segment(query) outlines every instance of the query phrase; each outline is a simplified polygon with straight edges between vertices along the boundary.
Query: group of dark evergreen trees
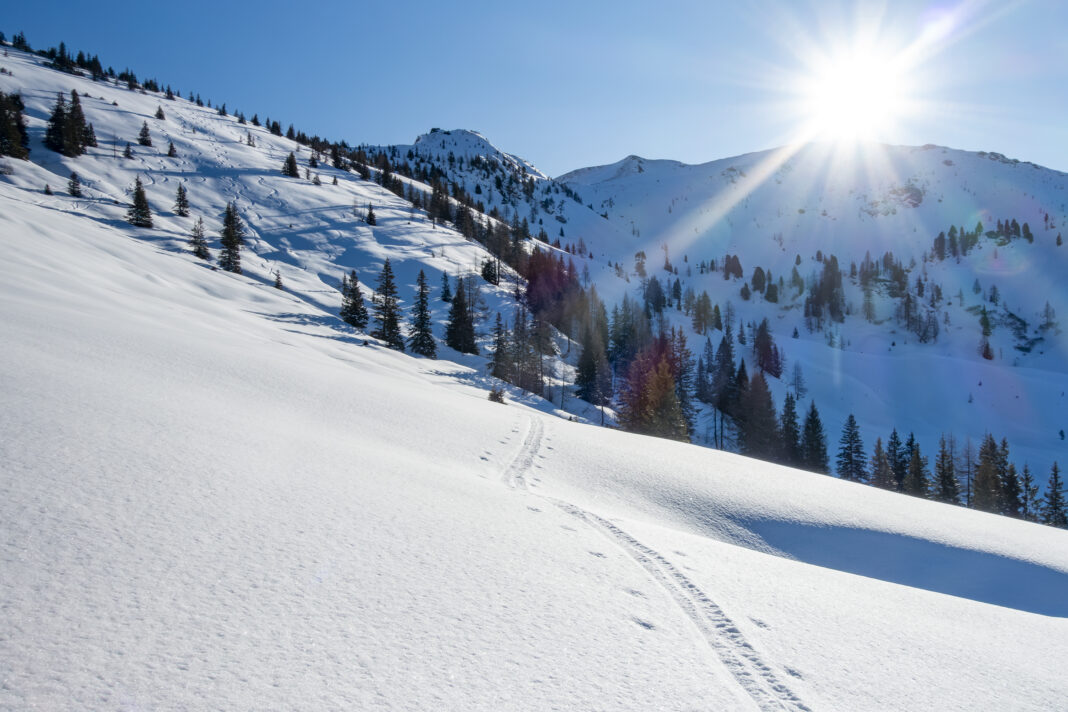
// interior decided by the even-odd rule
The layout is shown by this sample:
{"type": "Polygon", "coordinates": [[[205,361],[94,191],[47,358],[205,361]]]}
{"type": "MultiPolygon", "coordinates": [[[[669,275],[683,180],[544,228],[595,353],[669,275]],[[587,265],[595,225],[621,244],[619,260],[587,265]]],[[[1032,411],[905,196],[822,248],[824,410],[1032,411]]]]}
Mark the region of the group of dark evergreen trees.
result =
{"type": "Polygon", "coordinates": [[[989,433],[984,438],[976,456],[969,441],[960,451],[953,437],[942,435],[932,471],[912,433],[903,443],[895,428],[884,445],[881,438],[876,439],[870,462],[867,458],[856,419],[850,413],[843,428],[836,460],[836,472],[840,478],[910,495],[1060,527],[1068,527],[1064,489],[1057,462],[1052,465],[1045,494],[1040,498],[1038,485],[1027,464],[1020,471],[1009,459],[1009,444],[1004,438],[1000,443],[989,433]]]}
{"type": "Polygon", "coordinates": [[[20,94],[6,94],[0,91],[0,156],[9,156],[20,159],[27,159],[29,154],[28,137],[23,112],[25,108],[20,94]]]}
{"type": "Polygon", "coordinates": [[[85,153],[87,147],[97,147],[97,142],[93,126],[86,121],[77,92],[72,89],[69,104],[61,92],[57,97],[57,101],[49,120],[44,139],[45,147],[69,157],[76,157],[85,153]]]}

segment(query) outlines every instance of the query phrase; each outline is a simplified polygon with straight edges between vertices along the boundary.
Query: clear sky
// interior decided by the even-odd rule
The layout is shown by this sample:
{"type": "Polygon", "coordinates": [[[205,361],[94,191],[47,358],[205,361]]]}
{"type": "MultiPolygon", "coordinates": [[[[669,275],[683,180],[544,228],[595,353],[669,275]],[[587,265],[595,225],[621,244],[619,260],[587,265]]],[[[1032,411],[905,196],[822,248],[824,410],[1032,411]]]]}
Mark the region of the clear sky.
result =
{"type": "Polygon", "coordinates": [[[824,133],[853,129],[867,138],[902,144],[935,143],[968,150],[988,150],[1068,171],[1068,3],[1064,1],[900,0],[894,2],[794,1],[535,2],[291,2],[230,0],[167,2],[35,2],[8,2],[0,18],[7,38],[22,29],[35,49],[59,44],[99,55],[104,65],[132,71],[248,113],[258,112],[312,134],[357,143],[408,143],[432,127],[478,129],[501,149],[521,155],[552,176],[583,166],[613,162],[629,154],[699,162],[782,145],[816,120],[824,133]],[[856,75],[831,92],[862,95],[873,106],[841,123],[827,123],[830,113],[840,117],[847,103],[812,88],[844,72],[856,75]],[[875,65],[893,63],[892,78],[875,65]]]}

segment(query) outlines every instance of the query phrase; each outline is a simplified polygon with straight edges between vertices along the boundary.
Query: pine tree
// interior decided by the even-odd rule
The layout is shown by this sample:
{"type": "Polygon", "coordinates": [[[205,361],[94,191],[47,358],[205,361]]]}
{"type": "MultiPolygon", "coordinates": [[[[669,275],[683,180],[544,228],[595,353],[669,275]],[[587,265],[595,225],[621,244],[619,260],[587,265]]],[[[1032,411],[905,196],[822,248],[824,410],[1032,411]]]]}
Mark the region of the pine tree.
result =
{"type": "Polygon", "coordinates": [[[77,172],[71,172],[68,184],[68,192],[71,197],[81,197],[82,193],[80,180],[77,172]]]}
{"type": "Polygon", "coordinates": [[[1002,514],[1018,518],[1023,504],[1021,500],[1021,487],[1014,465],[1009,463],[1009,451],[1007,439],[1003,439],[998,454],[998,474],[1000,486],[1000,510],[1002,514]]]}
{"type": "Polygon", "coordinates": [[[488,365],[489,372],[493,377],[512,382],[514,375],[514,364],[509,343],[509,336],[504,324],[500,313],[497,312],[493,335],[493,352],[490,357],[488,365]]]}
{"type": "Polygon", "coordinates": [[[432,321],[429,306],[429,292],[425,274],[421,269],[417,279],[417,293],[412,315],[409,343],[412,353],[429,358],[436,358],[436,344],[432,332],[432,321]]]}
{"type": "Polygon", "coordinates": [[[864,482],[867,478],[867,463],[858,425],[853,414],[849,414],[843,428],[836,463],[837,474],[839,478],[857,482],[864,482]]]}
{"type": "Polygon", "coordinates": [[[828,459],[826,445],[826,440],[819,414],[813,400],[803,423],[801,447],[803,468],[813,472],[828,473],[828,459]]]}
{"type": "Polygon", "coordinates": [[[903,486],[905,492],[918,497],[926,497],[929,489],[929,480],[926,459],[922,455],[918,444],[914,444],[912,448],[906,475],[903,486]]]}
{"type": "Polygon", "coordinates": [[[369,318],[355,270],[351,270],[349,275],[343,275],[342,282],[342,304],[339,315],[343,321],[356,328],[362,330],[366,328],[369,318]]]}
{"type": "Polygon", "coordinates": [[[158,120],[165,120],[165,115],[163,110],[161,106],[158,106],[157,110],[155,113],[155,118],[158,120]]]}
{"type": "Polygon", "coordinates": [[[871,462],[871,469],[870,484],[876,487],[889,490],[895,489],[895,484],[888,457],[886,451],[884,450],[881,438],[877,438],[871,462]]]}
{"type": "Polygon", "coordinates": [[[400,328],[400,311],[397,296],[397,290],[394,276],[389,259],[387,258],[380,273],[376,287],[376,294],[373,303],[374,316],[377,326],[372,332],[372,336],[386,342],[389,348],[401,351],[405,350],[404,340],[400,328]]]}
{"type": "Polygon", "coordinates": [[[367,210],[365,218],[365,222],[369,225],[374,226],[377,224],[375,215],[372,204],[368,204],[367,210]]]}
{"type": "Polygon", "coordinates": [[[136,177],[133,192],[133,202],[126,215],[126,220],[132,225],[139,227],[153,227],[152,215],[145,191],[139,177],[136,177]]]}
{"type": "Polygon", "coordinates": [[[782,413],[780,417],[780,436],[782,443],[782,456],[780,461],[784,464],[791,466],[798,466],[802,465],[801,448],[801,436],[796,409],[796,400],[792,393],[787,392],[784,400],[782,413]]]}
{"type": "Polygon", "coordinates": [[[296,159],[295,154],[291,151],[283,163],[282,174],[288,177],[299,178],[300,174],[296,159]]]}
{"type": "Polygon", "coordinates": [[[1045,494],[1042,514],[1044,523],[1055,527],[1068,528],[1068,507],[1065,500],[1063,481],[1061,479],[1057,462],[1053,462],[1050,475],[1045,494]]]}
{"type": "Polygon", "coordinates": [[[1027,464],[1025,464],[1020,478],[1022,494],[1022,505],[1021,514],[1022,518],[1028,521],[1037,522],[1040,509],[1040,499],[1038,496],[1038,485],[1033,476],[1027,464]]]}
{"type": "Polygon", "coordinates": [[[124,149],[123,153],[123,157],[127,159],[133,159],[132,145],[128,142],[127,142],[124,149]]]}
{"type": "Polygon", "coordinates": [[[935,498],[943,503],[960,504],[959,484],[956,475],[954,457],[944,435],[940,439],[938,455],[935,466],[935,498]]]}
{"type": "Polygon", "coordinates": [[[186,190],[183,183],[179,183],[177,187],[176,200],[174,207],[174,211],[176,215],[183,217],[189,216],[189,211],[190,207],[186,190]]]}
{"type": "Polygon", "coordinates": [[[169,142],[169,147],[167,152],[167,156],[172,158],[177,157],[177,152],[173,142],[169,142]]]}
{"type": "Polygon", "coordinates": [[[63,93],[59,93],[45,132],[44,144],[47,148],[65,155],[78,155],[74,153],[68,153],[69,149],[66,142],[68,119],[68,107],[63,93]]]}
{"type": "Polygon", "coordinates": [[[203,218],[198,218],[194,224],[192,229],[189,243],[192,251],[195,257],[205,260],[211,260],[211,255],[206,243],[203,218]]]}
{"type": "Polygon", "coordinates": [[[139,145],[149,147],[153,145],[149,128],[146,121],[143,124],[138,136],[138,141],[139,145]]]}
{"type": "Polygon", "coordinates": [[[468,305],[462,278],[457,278],[456,292],[452,299],[445,337],[446,343],[449,347],[461,352],[474,354],[478,353],[475,337],[473,317],[468,305]]]}
{"type": "Polygon", "coordinates": [[[275,275],[274,287],[279,290],[284,290],[284,287],[280,271],[276,270],[275,275]]]}
{"type": "Polygon", "coordinates": [[[244,226],[234,203],[228,201],[223,218],[223,226],[220,233],[221,250],[219,257],[219,266],[224,270],[238,274],[242,273],[240,261],[240,248],[244,241],[244,226]]]}

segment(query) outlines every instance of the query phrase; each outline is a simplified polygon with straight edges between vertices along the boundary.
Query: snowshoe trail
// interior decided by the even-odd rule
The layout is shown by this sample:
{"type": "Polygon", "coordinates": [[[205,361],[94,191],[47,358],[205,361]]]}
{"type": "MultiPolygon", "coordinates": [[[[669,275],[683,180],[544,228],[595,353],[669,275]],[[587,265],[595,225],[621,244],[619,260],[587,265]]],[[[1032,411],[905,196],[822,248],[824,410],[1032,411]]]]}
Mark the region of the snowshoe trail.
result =
{"type": "Polygon", "coordinates": [[[610,521],[568,503],[553,500],[558,507],[598,529],[615,542],[650,574],[655,581],[671,596],[682,611],[693,621],[716,655],[761,710],[794,710],[800,712],[807,712],[811,709],[782,681],[747,640],[729,616],[703,591],[663,555],[638,541],[610,521]]]}
{"type": "Polygon", "coordinates": [[[529,419],[529,426],[519,451],[505,470],[502,479],[510,488],[528,490],[526,475],[533,467],[535,459],[540,449],[545,426],[540,419],[532,417],[529,419]]]}
{"type": "MultiPolygon", "coordinates": [[[[608,520],[567,502],[543,496],[547,501],[596,529],[613,541],[643,568],[694,624],[720,661],[760,710],[788,710],[796,712],[812,712],[803,702],[763,659],[729,616],[702,590],[662,554],[639,541],[608,520]]],[[[544,437],[544,425],[539,417],[531,417],[521,448],[505,469],[502,480],[514,489],[528,490],[527,474],[532,470],[544,437]]]]}

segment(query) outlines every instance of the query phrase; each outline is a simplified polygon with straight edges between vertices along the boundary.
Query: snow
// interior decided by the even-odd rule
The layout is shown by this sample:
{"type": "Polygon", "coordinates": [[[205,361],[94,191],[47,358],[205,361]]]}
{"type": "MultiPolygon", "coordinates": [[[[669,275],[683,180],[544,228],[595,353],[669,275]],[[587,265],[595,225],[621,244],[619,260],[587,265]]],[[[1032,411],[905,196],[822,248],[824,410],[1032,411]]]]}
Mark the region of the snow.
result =
{"type": "MultiPolygon", "coordinates": [[[[481,253],[452,232],[411,221],[401,202],[349,175],[338,188],[288,181],[275,173],[290,145],[262,135],[255,150],[218,139],[233,122],[182,102],[164,103],[168,124],[202,126],[179,146],[196,214],[217,218],[226,200],[238,197],[255,233],[243,277],[212,270],[181,249],[189,220],[164,214],[151,232],[129,227],[114,204],[134,173],[105,150],[70,162],[40,148],[0,182],[0,373],[0,709],[795,709],[1055,709],[1064,702],[1068,681],[1055,663],[1068,655],[1068,532],[919,500],[688,445],[641,437],[552,417],[544,400],[489,402],[479,360],[416,359],[384,348],[336,320],[336,281],[349,266],[369,277],[386,255],[402,268],[406,285],[420,268],[467,265],[481,253]],[[102,197],[78,201],[39,193],[46,180],[56,188],[74,167],[102,197]],[[381,223],[374,230],[342,216],[354,199],[373,201],[381,223]],[[287,291],[272,288],[271,270],[281,268],[287,291]]],[[[79,82],[120,102],[86,109],[99,135],[133,135],[157,100],[36,69],[13,54],[9,61],[37,119],[58,88],[79,82]]],[[[149,192],[154,207],[169,200],[175,173],[151,170],[149,192]]]]}

